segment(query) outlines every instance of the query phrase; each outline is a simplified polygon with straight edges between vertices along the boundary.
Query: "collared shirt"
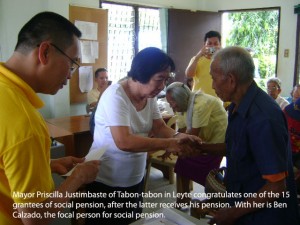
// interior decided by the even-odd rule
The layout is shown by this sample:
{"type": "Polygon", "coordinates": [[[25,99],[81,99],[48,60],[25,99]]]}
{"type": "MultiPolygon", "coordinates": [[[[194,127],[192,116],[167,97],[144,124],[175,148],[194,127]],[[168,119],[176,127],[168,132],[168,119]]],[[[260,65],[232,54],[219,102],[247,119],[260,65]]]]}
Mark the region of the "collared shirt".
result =
{"type": "MultiPolygon", "coordinates": [[[[266,208],[242,217],[237,224],[264,224],[268,223],[273,224],[299,224],[294,222],[297,221],[297,216],[295,198],[295,190],[293,184],[293,176],[291,160],[291,152],[286,121],[283,113],[279,106],[263,91],[253,82],[248,89],[236,110],[234,112],[235,105],[232,103],[229,108],[229,122],[226,134],[227,160],[227,174],[226,183],[228,192],[241,193],[241,194],[258,192],[261,187],[265,185],[266,181],[263,177],[264,175],[269,176],[280,174],[284,174],[288,171],[289,175],[287,178],[287,189],[290,193],[290,197],[286,199],[280,198],[278,202],[288,202],[288,209],[279,208],[266,208]],[[288,219],[293,222],[289,223],[288,219]]],[[[240,199],[229,199],[230,204],[234,205],[235,201],[242,201],[243,197],[240,199]]]]}
{"type": "Polygon", "coordinates": [[[50,167],[50,139],[48,129],[42,117],[36,109],[43,106],[43,102],[29,85],[17,75],[0,64],[0,103],[3,107],[0,111],[0,118],[1,122],[0,131],[1,135],[0,150],[0,225],[15,224],[23,224],[21,220],[17,218],[13,218],[13,203],[38,203],[44,201],[46,197],[36,195],[39,192],[51,193],[54,189],[54,183],[52,179],[50,167]],[[25,194],[31,197],[24,198],[25,194]]]}
{"type": "Polygon", "coordinates": [[[286,99],[279,95],[278,96],[275,100],[278,104],[283,111],[284,109],[289,103],[286,99]]]}

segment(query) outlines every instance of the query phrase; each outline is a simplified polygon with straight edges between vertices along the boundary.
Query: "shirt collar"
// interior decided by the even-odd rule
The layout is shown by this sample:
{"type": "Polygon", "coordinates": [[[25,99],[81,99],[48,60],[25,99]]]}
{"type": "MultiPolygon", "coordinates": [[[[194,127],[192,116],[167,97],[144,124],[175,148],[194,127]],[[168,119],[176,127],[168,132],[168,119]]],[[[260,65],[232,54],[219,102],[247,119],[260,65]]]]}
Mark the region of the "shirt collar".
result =
{"type": "MultiPolygon", "coordinates": [[[[249,86],[247,91],[245,95],[243,96],[241,101],[238,107],[235,112],[239,114],[243,117],[246,117],[246,115],[254,99],[256,94],[257,94],[258,89],[259,89],[255,81],[253,81],[250,86],[249,86]]],[[[232,115],[233,112],[233,108],[234,110],[235,105],[233,102],[230,106],[229,110],[232,115]]]]}
{"type": "Polygon", "coordinates": [[[3,63],[0,63],[0,74],[3,76],[21,90],[27,97],[27,98],[31,103],[34,107],[38,109],[43,107],[44,105],[43,101],[42,101],[32,88],[23,80],[17,75],[5,67],[3,63]]]}

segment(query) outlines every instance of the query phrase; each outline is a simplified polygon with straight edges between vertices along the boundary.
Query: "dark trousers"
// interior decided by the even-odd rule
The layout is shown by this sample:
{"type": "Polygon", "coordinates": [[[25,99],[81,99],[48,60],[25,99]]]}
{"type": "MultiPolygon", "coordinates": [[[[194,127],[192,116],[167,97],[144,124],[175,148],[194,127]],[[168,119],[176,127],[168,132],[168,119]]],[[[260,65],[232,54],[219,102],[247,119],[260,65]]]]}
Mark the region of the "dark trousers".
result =
{"type": "Polygon", "coordinates": [[[93,213],[101,213],[101,218],[85,218],[85,225],[109,225],[113,224],[118,225],[127,225],[137,220],[135,215],[142,212],[142,208],[139,203],[143,201],[142,194],[144,183],[144,179],[136,185],[129,187],[111,187],[99,182],[94,182],[86,186],[86,191],[93,193],[99,193],[99,192],[108,194],[106,198],[89,198],[85,201],[91,203],[95,202],[104,204],[104,208],[87,208],[86,212],[90,214],[93,213]],[[124,197],[125,193],[130,194],[138,195],[138,197],[124,197]],[[132,207],[134,203],[136,207],[132,207]]]}

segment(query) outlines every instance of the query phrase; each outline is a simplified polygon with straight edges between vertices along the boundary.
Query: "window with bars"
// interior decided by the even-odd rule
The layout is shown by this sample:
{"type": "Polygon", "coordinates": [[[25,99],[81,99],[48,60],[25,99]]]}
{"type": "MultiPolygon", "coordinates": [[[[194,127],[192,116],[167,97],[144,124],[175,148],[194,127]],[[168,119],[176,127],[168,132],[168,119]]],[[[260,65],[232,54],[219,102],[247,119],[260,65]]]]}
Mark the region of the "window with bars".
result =
{"type": "Polygon", "coordinates": [[[147,47],[151,46],[161,48],[161,40],[159,9],[141,7],[108,3],[102,3],[102,8],[108,9],[108,63],[109,79],[115,82],[126,76],[130,68],[132,59],[137,52],[147,47]]]}

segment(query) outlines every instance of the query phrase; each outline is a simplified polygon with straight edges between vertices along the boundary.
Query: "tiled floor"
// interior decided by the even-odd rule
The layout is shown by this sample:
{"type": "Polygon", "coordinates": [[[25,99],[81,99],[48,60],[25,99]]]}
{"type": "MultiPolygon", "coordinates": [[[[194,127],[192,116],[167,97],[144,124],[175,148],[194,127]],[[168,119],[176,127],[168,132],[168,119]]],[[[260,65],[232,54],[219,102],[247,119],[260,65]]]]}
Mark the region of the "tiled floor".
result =
{"type": "MultiPolygon", "coordinates": [[[[149,193],[154,195],[148,198],[144,198],[144,202],[155,203],[150,207],[144,207],[144,212],[151,212],[156,211],[161,208],[162,208],[164,202],[165,203],[172,203],[176,202],[176,184],[169,184],[169,180],[164,178],[162,172],[152,167],[151,169],[149,185],[149,191],[145,193],[151,192],[149,193]],[[152,207],[155,206],[157,207],[152,207]]],[[[193,183],[193,189],[192,193],[203,193],[204,191],[204,187],[194,182],[193,183]]],[[[188,213],[189,213],[189,209],[188,209],[184,211],[188,213]]],[[[169,206],[170,205],[165,205],[165,206],[169,206]]]]}
{"type": "MultiPolygon", "coordinates": [[[[153,203],[153,206],[156,202],[156,207],[144,207],[143,213],[152,213],[157,211],[162,208],[159,204],[174,203],[176,202],[176,197],[173,193],[176,195],[176,184],[169,184],[169,180],[164,178],[162,172],[152,167],[151,169],[149,185],[149,192],[152,193],[159,195],[159,194],[163,196],[161,197],[156,197],[144,198],[144,203],[153,203]],[[171,197],[168,196],[171,194],[171,197]]],[[[193,183],[193,189],[192,194],[199,193],[204,193],[204,187],[194,182],[193,183]]],[[[209,219],[206,219],[202,218],[199,220],[199,224],[208,224],[209,219]]],[[[186,209],[181,211],[189,215],[190,215],[190,209],[188,208],[186,209]]]]}

